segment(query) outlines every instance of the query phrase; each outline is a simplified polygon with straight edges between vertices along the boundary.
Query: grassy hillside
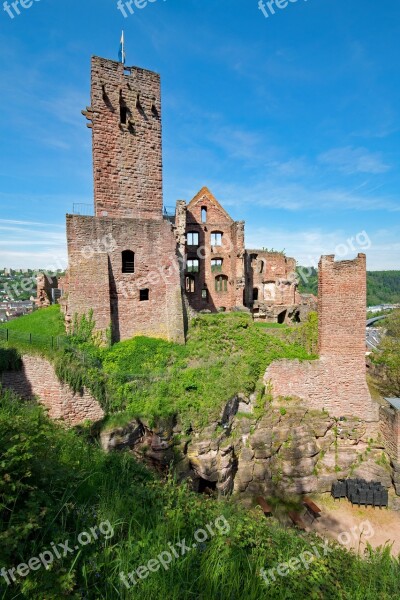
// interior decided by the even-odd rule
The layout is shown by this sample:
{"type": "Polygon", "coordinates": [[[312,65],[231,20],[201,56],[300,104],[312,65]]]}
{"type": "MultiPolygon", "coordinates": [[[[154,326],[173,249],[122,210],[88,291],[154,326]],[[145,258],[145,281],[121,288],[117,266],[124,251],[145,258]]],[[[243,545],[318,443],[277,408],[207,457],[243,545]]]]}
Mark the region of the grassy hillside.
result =
{"type": "Polygon", "coordinates": [[[57,338],[65,336],[65,329],[64,320],[59,305],[54,305],[44,309],[37,310],[28,315],[20,317],[6,323],[0,324],[0,341],[6,340],[6,332],[8,329],[8,338],[11,344],[14,344],[22,350],[37,349],[47,353],[52,347],[57,345],[57,338]]]}
{"type": "MultiPolygon", "coordinates": [[[[400,271],[371,271],[367,273],[367,302],[368,306],[372,306],[382,304],[393,304],[400,303],[400,271]]],[[[304,273],[307,278],[306,282],[301,276],[299,288],[302,293],[312,293],[317,295],[318,291],[318,273],[316,269],[312,268],[309,276],[307,268],[299,267],[300,273],[304,273]]]]}
{"type": "Polygon", "coordinates": [[[161,481],[141,467],[126,453],[105,454],[95,444],[87,442],[85,431],[68,430],[46,418],[40,407],[26,403],[0,390],[0,501],[2,517],[0,524],[0,564],[8,570],[43,554],[45,561],[50,561],[47,551],[58,547],[60,557],[55,555],[46,570],[39,558],[39,567],[16,577],[16,582],[8,586],[4,578],[0,578],[0,597],[4,600],[15,598],[31,600],[99,600],[136,600],[225,600],[269,598],[279,600],[305,600],[311,598],[327,600],[388,600],[400,596],[399,563],[390,558],[390,552],[370,553],[364,560],[340,547],[313,560],[307,570],[301,567],[276,580],[267,589],[259,574],[261,568],[271,569],[306,551],[313,553],[312,544],[322,544],[320,539],[281,527],[274,519],[266,520],[259,509],[242,509],[231,500],[215,501],[190,492],[184,485],[178,487],[171,481],[161,481]],[[121,582],[120,573],[128,574],[141,566],[151,564],[153,569],[143,573],[129,589],[121,582]],[[206,532],[206,540],[198,543],[200,527],[206,532]],[[164,559],[165,568],[160,564],[159,556],[164,559]]]}
{"type": "Polygon", "coordinates": [[[263,390],[262,378],[268,365],[277,358],[291,358],[306,359],[311,358],[301,345],[287,342],[268,334],[268,330],[253,323],[250,315],[239,313],[227,313],[216,315],[200,315],[192,321],[186,346],[151,338],[139,337],[116,344],[110,348],[100,349],[86,343],[80,343],[58,357],[56,366],[59,377],[78,389],[83,385],[90,388],[109,414],[123,411],[128,419],[135,417],[154,419],[171,417],[179,415],[184,424],[204,424],[218,418],[226,402],[239,392],[250,394],[255,390],[263,390]]]}

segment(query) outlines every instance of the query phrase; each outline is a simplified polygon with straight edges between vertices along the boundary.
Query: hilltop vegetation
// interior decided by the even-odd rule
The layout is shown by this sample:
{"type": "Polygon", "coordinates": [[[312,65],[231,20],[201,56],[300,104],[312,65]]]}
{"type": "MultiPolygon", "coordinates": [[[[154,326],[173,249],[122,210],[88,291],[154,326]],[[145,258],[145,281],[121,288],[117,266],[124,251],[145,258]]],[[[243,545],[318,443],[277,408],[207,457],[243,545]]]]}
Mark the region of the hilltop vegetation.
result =
{"type": "Polygon", "coordinates": [[[127,418],[140,417],[152,420],[178,416],[185,425],[203,425],[218,418],[226,402],[239,392],[249,394],[263,389],[262,378],[268,365],[274,360],[280,358],[297,358],[303,360],[312,358],[300,343],[290,343],[268,334],[266,328],[254,324],[249,314],[227,313],[216,315],[201,315],[192,320],[186,346],[151,338],[139,337],[116,344],[109,348],[101,348],[93,344],[91,331],[93,327],[86,319],[72,338],[70,347],[56,358],[56,370],[61,379],[68,382],[74,389],[80,389],[84,385],[90,389],[109,414],[119,413],[118,419],[121,423],[121,410],[127,418]]]}
{"type": "MultiPolygon", "coordinates": [[[[383,304],[395,304],[400,303],[400,271],[369,271],[367,274],[367,306],[373,306],[383,304]]],[[[298,272],[300,273],[299,282],[300,280],[299,288],[300,292],[307,293],[318,294],[318,271],[314,268],[299,267],[298,272]],[[300,276],[303,272],[304,276],[300,276]]]]}
{"type": "Polygon", "coordinates": [[[312,544],[322,544],[321,540],[311,535],[298,535],[295,530],[281,527],[275,520],[266,520],[259,509],[245,509],[228,500],[217,502],[189,491],[185,485],[176,486],[172,480],[163,481],[148,472],[127,453],[104,454],[93,442],[88,443],[86,430],[68,430],[45,417],[41,407],[21,400],[0,390],[0,500],[2,517],[0,527],[0,562],[8,571],[57,546],[61,554],[45,569],[42,564],[8,587],[1,577],[1,600],[16,598],[32,600],[99,600],[131,599],[152,600],[220,600],[235,599],[258,600],[266,597],[278,600],[327,599],[350,600],[388,600],[399,596],[399,562],[390,558],[390,551],[369,552],[365,561],[339,546],[312,561],[308,569],[291,570],[286,577],[278,577],[267,589],[259,574],[261,568],[269,569],[312,549],[312,544]],[[120,572],[127,574],[170,550],[173,545],[179,552],[166,567],[147,574],[128,590],[120,579],[120,572]],[[194,549],[195,532],[211,523],[214,533],[194,549]],[[179,544],[184,540],[190,549],[182,556],[179,544]],[[90,542],[78,543],[83,532],[89,535],[90,542]],[[59,544],[72,548],[66,555],[59,544]]]}

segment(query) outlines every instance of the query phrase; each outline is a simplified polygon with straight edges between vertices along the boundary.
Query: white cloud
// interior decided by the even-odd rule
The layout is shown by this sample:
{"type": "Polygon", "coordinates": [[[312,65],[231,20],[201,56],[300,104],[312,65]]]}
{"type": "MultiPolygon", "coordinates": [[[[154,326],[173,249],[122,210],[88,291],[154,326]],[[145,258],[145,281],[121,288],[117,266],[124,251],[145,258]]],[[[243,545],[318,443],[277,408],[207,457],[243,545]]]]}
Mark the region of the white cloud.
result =
{"type": "Polygon", "coordinates": [[[321,163],[329,166],[345,174],[349,175],[358,173],[379,174],[387,172],[391,167],[384,162],[380,153],[372,153],[365,148],[355,148],[351,146],[345,146],[347,147],[335,148],[319,155],[318,159],[321,163]]]}

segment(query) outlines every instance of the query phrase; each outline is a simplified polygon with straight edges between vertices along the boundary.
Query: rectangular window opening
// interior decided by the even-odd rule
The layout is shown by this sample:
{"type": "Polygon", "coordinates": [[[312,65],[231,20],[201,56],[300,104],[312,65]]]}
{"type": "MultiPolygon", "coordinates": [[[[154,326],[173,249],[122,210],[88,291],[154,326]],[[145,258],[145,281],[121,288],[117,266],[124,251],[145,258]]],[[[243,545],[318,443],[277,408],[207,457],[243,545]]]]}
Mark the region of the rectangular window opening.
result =
{"type": "Polygon", "coordinates": [[[125,106],[121,106],[120,109],[120,120],[121,124],[126,124],[127,122],[128,112],[128,108],[125,106]]]}
{"type": "Polygon", "coordinates": [[[222,244],[222,235],[224,235],[220,232],[212,232],[211,235],[211,245],[214,246],[221,246],[222,244]]]}
{"type": "Polygon", "coordinates": [[[188,259],[187,262],[187,271],[190,273],[199,273],[199,260],[197,259],[188,259]]]}
{"type": "Polygon", "coordinates": [[[140,292],[140,301],[148,301],[149,299],[149,289],[141,289],[140,292]]]}
{"type": "Polygon", "coordinates": [[[199,234],[196,232],[188,232],[187,235],[187,245],[194,246],[198,246],[199,244],[199,234]]]}

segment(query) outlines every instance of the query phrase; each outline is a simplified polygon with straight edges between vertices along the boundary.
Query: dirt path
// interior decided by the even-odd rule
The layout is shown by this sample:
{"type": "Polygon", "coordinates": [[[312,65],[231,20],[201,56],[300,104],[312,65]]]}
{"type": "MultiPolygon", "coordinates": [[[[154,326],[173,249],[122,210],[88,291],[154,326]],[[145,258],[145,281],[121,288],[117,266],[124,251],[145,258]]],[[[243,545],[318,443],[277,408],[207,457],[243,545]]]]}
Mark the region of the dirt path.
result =
{"type": "Polygon", "coordinates": [[[315,531],[324,537],[336,540],[344,546],[360,552],[364,551],[368,542],[374,548],[388,544],[392,545],[392,554],[397,557],[400,555],[400,512],[396,504],[396,510],[353,506],[345,499],[335,502],[330,495],[315,496],[315,501],[322,510],[322,516],[311,524],[309,520],[305,519],[310,531],[315,531]]]}

